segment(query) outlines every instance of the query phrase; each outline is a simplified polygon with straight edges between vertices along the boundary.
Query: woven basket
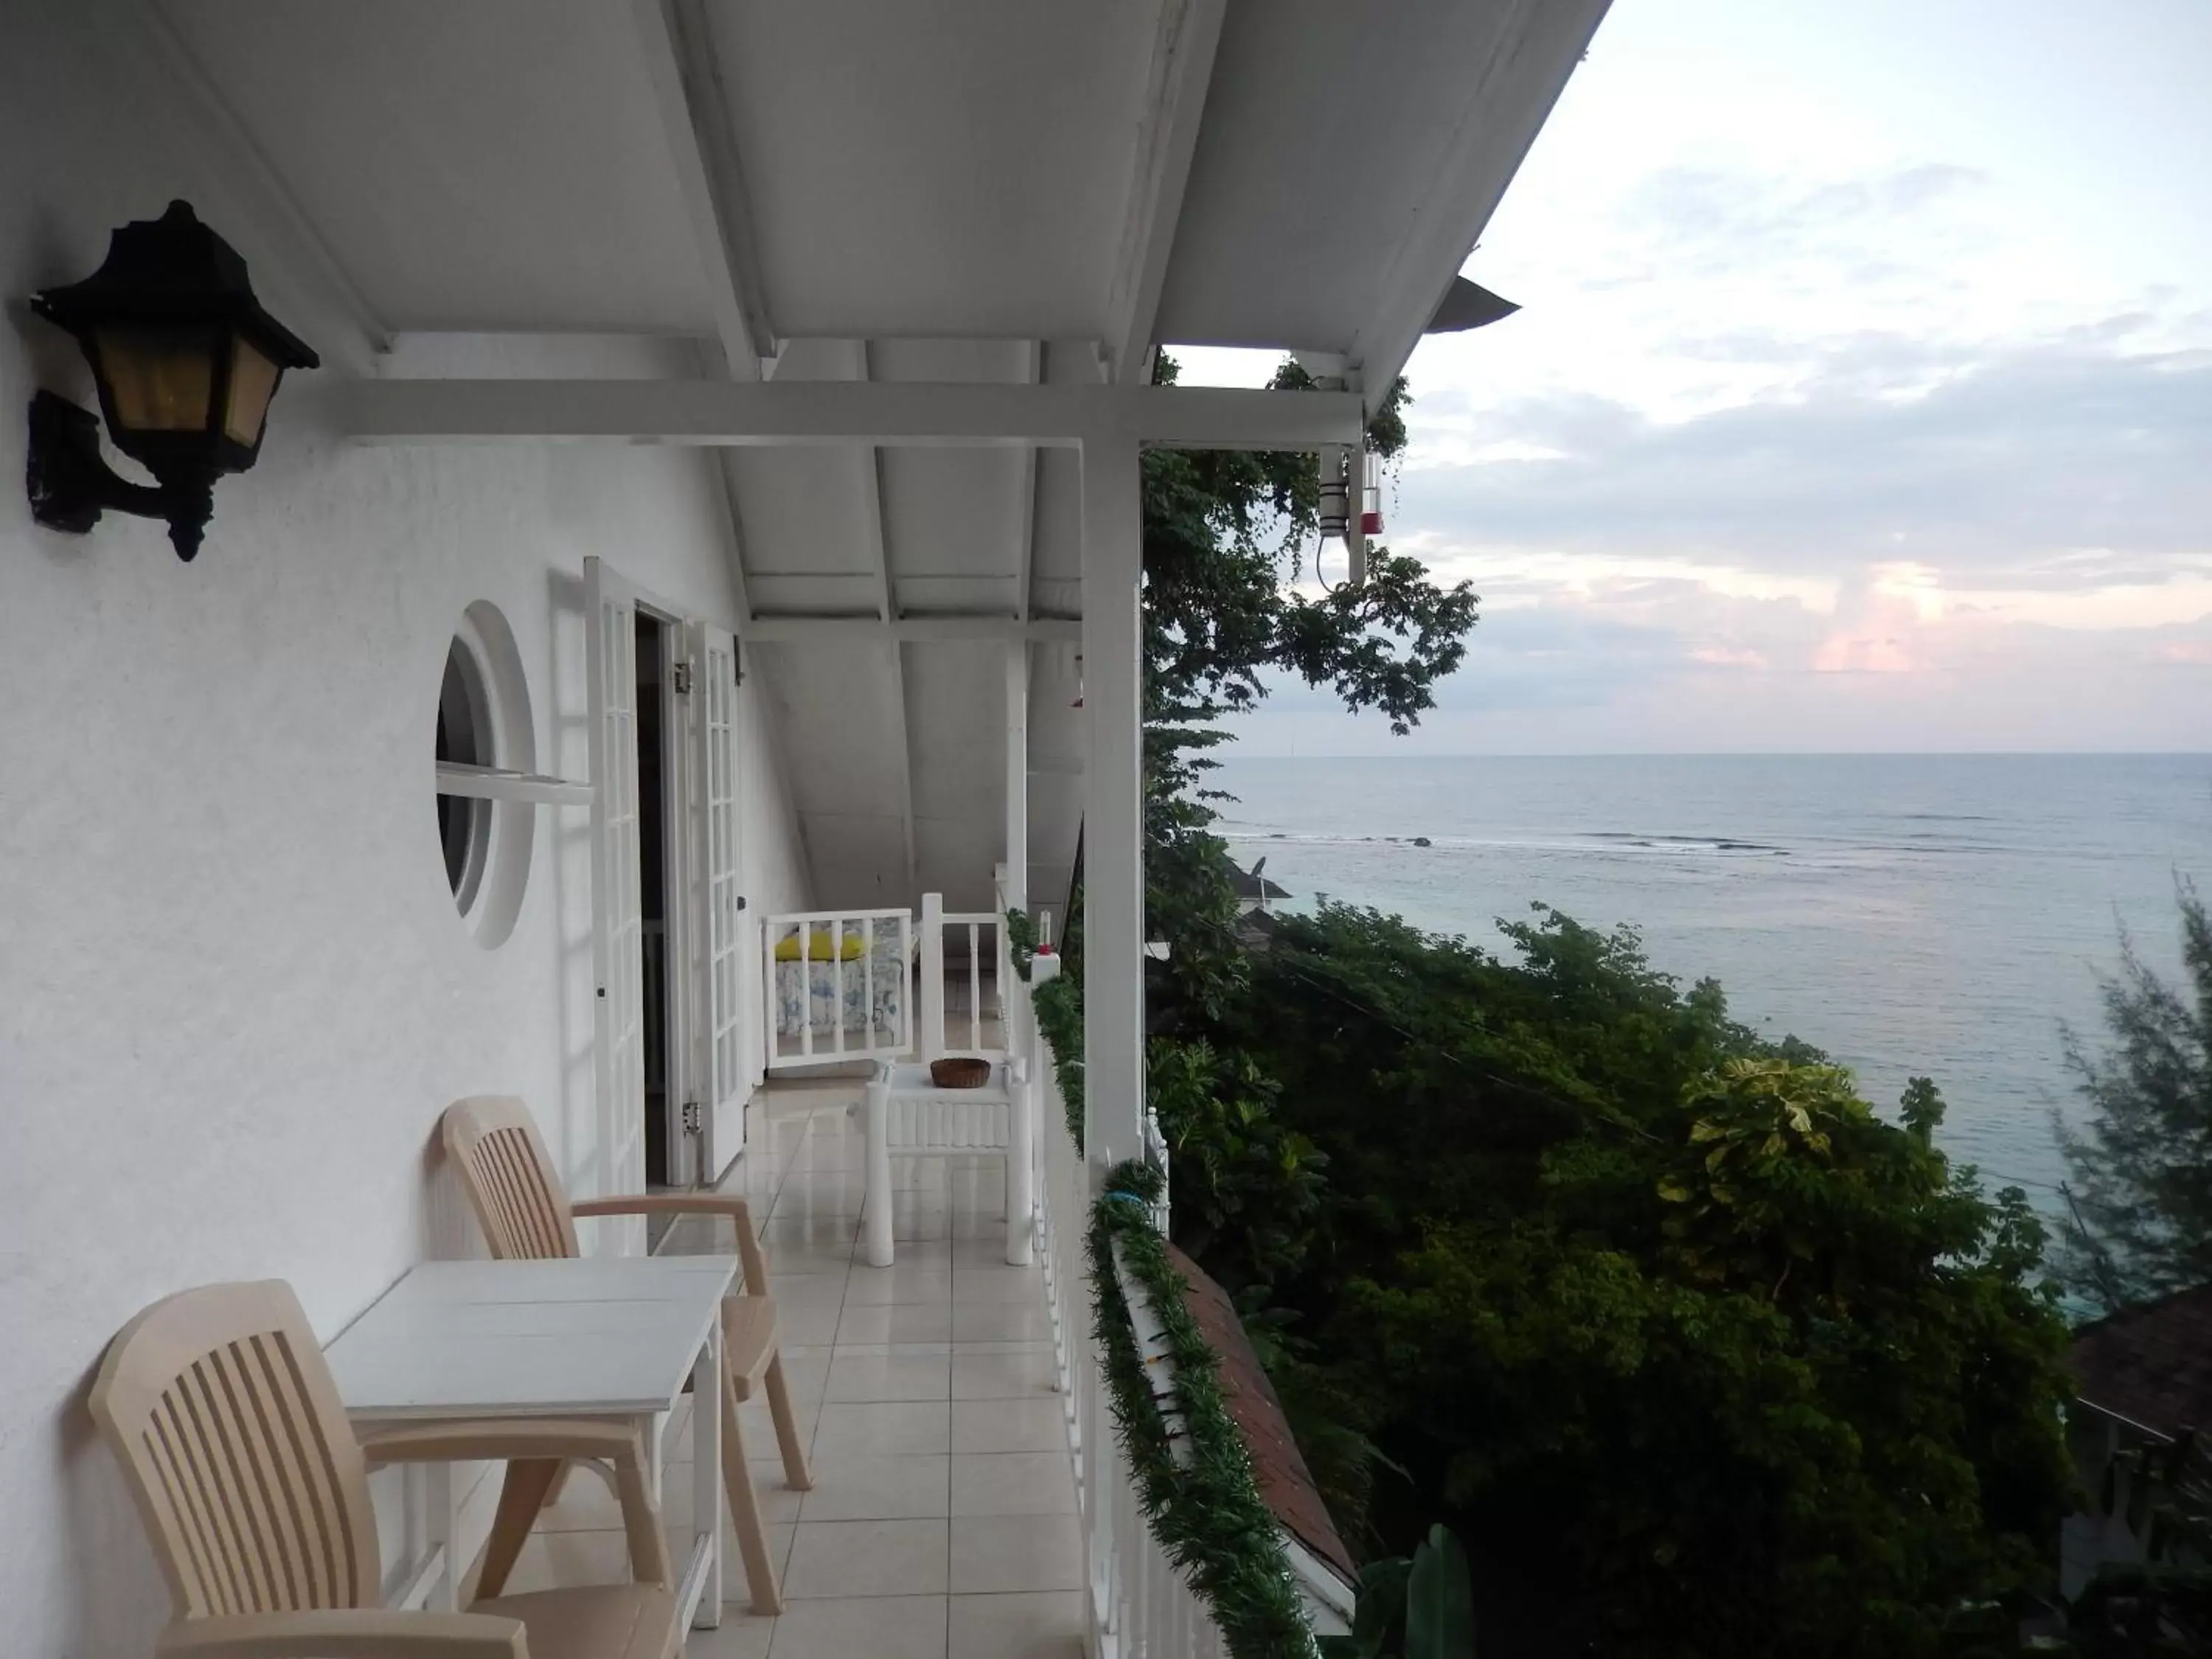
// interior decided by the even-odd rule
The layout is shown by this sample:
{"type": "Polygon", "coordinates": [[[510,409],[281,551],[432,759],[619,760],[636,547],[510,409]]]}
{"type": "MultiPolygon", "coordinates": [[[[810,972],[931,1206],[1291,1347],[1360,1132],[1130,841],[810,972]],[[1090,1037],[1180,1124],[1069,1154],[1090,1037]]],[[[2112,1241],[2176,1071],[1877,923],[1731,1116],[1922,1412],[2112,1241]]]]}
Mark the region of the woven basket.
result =
{"type": "Polygon", "coordinates": [[[947,1057],[930,1061],[931,1079],[936,1087],[946,1089],[981,1088],[988,1082],[992,1068],[989,1060],[973,1057],[947,1057]]]}

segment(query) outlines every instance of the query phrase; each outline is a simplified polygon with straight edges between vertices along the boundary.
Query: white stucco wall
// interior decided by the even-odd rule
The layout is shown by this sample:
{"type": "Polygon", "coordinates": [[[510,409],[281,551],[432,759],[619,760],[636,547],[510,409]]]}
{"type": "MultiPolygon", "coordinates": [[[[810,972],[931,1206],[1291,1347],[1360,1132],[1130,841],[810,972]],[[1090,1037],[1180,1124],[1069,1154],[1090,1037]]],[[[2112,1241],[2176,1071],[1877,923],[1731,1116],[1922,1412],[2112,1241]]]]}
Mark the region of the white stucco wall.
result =
{"type": "MultiPolygon", "coordinates": [[[[707,463],[695,453],[611,447],[382,450],[335,447],[297,421],[293,386],[279,394],[260,465],[217,486],[216,517],[198,562],[178,562],[158,523],[113,516],[82,539],[33,526],[20,492],[25,406],[35,385],[91,401],[75,349],[23,309],[22,295],[94,269],[112,225],[191,197],[220,229],[219,190],[191,170],[141,98],[120,94],[99,46],[61,5],[10,6],[0,59],[0,1601],[10,1655],[142,1655],[167,1601],[119,1478],[84,1413],[84,1390],[108,1337],[141,1306],[175,1289],[216,1279],[284,1277],[296,1286],[319,1333],[333,1334],[415,1260],[471,1248],[471,1230],[434,1159],[434,1122],[448,1100],[480,1091],[526,1096],[580,1189],[595,1186],[587,811],[539,810],[522,915],[502,946],[481,948],[454,912],[434,829],[432,715],[453,623],[472,599],[497,605],[522,649],[542,769],[586,775],[582,560],[594,554],[696,613],[727,623],[734,609],[720,511],[707,463]]],[[[802,908],[808,901],[787,795],[761,724],[767,686],[748,664],[748,890],[757,908],[802,908]]],[[[282,306],[282,276],[256,269],[265,299],[282,306]]],[[[312,341],[327,318],[286,314],[312,341]]]]}

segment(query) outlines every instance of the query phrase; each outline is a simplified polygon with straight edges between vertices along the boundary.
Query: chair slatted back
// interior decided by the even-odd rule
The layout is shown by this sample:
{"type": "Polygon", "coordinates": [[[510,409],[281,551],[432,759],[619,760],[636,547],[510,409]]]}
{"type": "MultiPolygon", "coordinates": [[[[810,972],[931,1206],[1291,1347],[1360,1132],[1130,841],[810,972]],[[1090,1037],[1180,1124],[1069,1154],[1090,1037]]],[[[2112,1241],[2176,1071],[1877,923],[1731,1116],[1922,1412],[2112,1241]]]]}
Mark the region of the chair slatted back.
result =
{"type": "Polygon", "coordinates": [[[579,1253],[575,1225],[567,1196],[526,1104],[512,1097],[479,1096],[455,1102],[442,1115],[442,1134],[447,1154],[453,1159],[493,1255],[499,1259],[537,1259],[576,1256],[579,1253]]]}
{"type": "Polygon", "coordinates": [[[282,1281],[210,1285],[172,1296],[142,1312],[111,1343],[91,1390],[91,1413],[123,1466],[181,1618],[374,1607],[382,1583],[364,1459],[313,1334],[292,1289],[282,1281]]]}

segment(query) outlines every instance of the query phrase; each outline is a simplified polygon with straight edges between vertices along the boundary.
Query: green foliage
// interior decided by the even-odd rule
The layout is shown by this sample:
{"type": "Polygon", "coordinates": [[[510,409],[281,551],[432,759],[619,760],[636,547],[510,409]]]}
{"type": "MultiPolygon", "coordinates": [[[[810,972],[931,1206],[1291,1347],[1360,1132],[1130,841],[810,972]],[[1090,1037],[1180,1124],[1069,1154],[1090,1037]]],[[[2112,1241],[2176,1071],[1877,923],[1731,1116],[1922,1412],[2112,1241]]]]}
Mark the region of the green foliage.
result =
{"type": "MultiPolygon", "coordinates": [[[[1310,686],[1329,686],[1348,709],[1377,711],[1401,733],[1434,705],[1434,687],[1459,666],[1477,618],[1476,597],[1465,581],[1447,588],[1431,582],[1419,560],[1370,548],[1367,582],[1308,599],[1288,586],[1317,530],[1318,484],[1312,453],[1153,450],[1144,457],[1144,702],[1149,936],[1170,943],[1170,1002],[1213,1018],[1243,987],[1243,954],[1233,929],[1237,913],[1224,844],[1212,835],[1212,750],[1229,739],[1218,721],[1263,699],[1271,673],[1294,672],[1310,686]]],[[[1401,379],[1369,422],[1369,447],[1387,460],[1404,451],[1406,389],[1401,379]]],[[[1313,382],[1294,362],[1284,362],[1271,384],[1279,390],[1301,390],[1313,382]]],[[[1157,378],[1172,384],[1176,365],[1163,355],[1157,378]]]]}
{"type": "MultiPolygon", "coordinates": [[[[1060,953],[1059,974],[1035,988],[1031,1001],[1039,1031],[1048,1048],[1070,1133],[1076,1146],[1084,1145],[1084,1018],[1079,893],[1077,910],[1060,953]]],[[[1025,981],[1033,979],[1033,963],[1039,951],[1035,921],[1021,909],[1009,908],[1005,916],[1009,949],[1017,971],[1025,981]]]]}
{"type": "Polygon", "coordinates": [[[1209,1273],[1234,1295],[1250,1285],[1267,1283],[1300,1265],[1319,1205],[1324,1158],[1307,1137],[1285,1127],[1276,1109],[1277,1085],[1247,1056],[1220,1054],[1206,1042],[1154,1041],[1148,1059],[1148,1092],[1169,1147],[1175,1182],[1178,1241],[1194,1254],[1205,1255],[1209,1273]]]}
{"type": "Polygon", "coordinates": [[[1322,1639],[1321,1648],[1324,1659],[1473,1659],[1476,1648],[1472,1588],[1464,1551],[1447,1528],[1433,1527],[1410,1559],[1389,1558],[1370,1563],[1361,1574],[1351,1635],[1322,1639]]]}
{"type": "Polygon", "coordinates": [[[1598,933],[1548,910],[1508,929],[1521,959],[1509,962],[1374,913],[1334,908],[1285,920],[1249,963],[1249,996],[1208,1037],[1256,1059],[1282,1133],[1304,1135],[1328,1161],[1304,1254],[1270,1238],[1267,1260],[1292,1262],[1254,1293],[1291,1313],[1382,1447],[1409,1475],[1381,1523],[1395,1535],[1443,1516],[1472,1549],[1482,1604],[1509,1650],[1539,1626],[1614,1655],[1906,1655],[1937,1652],[1946,1618],[1962,1598],[2037,1585],[2069,1480],[2058,1430],[2064,1330],[2035,1277],[2041,1231],[2016,1190],[1989,1199],[1933,1145],[1941,1097],[1917,1081],[1893,1124],[1853,1094],[1849,1076],[1800,1044],[1765,1045],[1731,1018],[1717,986],[1683,991],[1650,968],[1632,933],[1598,933]]]}
{"type": "Polygon", "coordinates": [[[2111,1310],[2212,1281],[2212,919],[2195,890],[2184,882],[2178,890],[2185,983],[2176,988],[2144,963],[2124,937],[2121,973],[2102,985],[2107,1045],[2094,1053],[2068,1032],[2068,1059],[2090,1117],[2081,1132],[2054,1115],[2055,1130],[2070,1169],[2072,1213],[2061,1231],[2060,1267],[2070,1290],[2111,1310]]]}
{"type": "Polygon", "coordinates": [[[1149,1217],[1163,1186],[1158,1170],[1132,1162],[1109,1172],[1088,1238],[1097,1339],[1116,1432],[1135,1475],[1140,1503],[1154,1536],[1214,1613],[1227,1652],[1237,1659],[1303,1659],[1316,1649],[1274,1516],[1259,1492],[1245,1443],[1225,1401],[1216,1356],[1184,1301],[1184,1285],[1149,1217]],[[1139,1350],[1116,1265],[1144,1294],[1173,1374],[1168,1397],[1180,1422],[1172,1431],[1153,1393],[1154,1376],[1139,1350]]]}

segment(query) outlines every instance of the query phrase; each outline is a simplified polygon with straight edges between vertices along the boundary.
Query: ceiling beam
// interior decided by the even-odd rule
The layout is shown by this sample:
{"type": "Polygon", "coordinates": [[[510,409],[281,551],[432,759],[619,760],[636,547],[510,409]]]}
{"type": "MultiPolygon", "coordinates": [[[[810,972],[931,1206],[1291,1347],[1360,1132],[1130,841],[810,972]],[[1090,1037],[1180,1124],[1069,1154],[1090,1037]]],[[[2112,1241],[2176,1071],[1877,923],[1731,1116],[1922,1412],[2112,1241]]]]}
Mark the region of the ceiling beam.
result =
{"type": "Polygon", "coordinates": [[[1416,218],[1383,275],[1377,307],[1355,333],[1348,356],[1359,367],[1368,397],[1378,401],[1387,394],[1492,214],[1607,9],[1608,0],[1512,0],[1498,9],[1500,21],[1481,73],[1467,82],[1461,115],[1416,218]]]}
{"type": "Polygon", "coordinates": [[[1109,332],[1105,343],[1112,379],[1119,384],[1144,384],[1151,380],[1154,326],[1226,10],[1226,0],[1161,0],[1128,195],[1109,295],[1109,332]]]}
{"type": "Polygon", "coordinates": [[[1087,441],[1127,440],[1165,447],[1287,450],[1360,442],[1364,425],[1358,393],[1232,388],[814,380],[766,382],[373,379],[306,388],[298,407],[341,435],[371,442],[434,443],[523,439],[598,440],[681,445],[1079,446],[1087,441]]]}
{"type": "Polygon", "coordinates": [[[1063,617],[1034,617],[1025,620],[1002,616],[939,615],[906,616],[888,622],[866,616],[770,615],[754,617],[744,637],[751,643],[829,643],[891,638],[907,643],[947,642],[1011,642],[1016,641],[1066,644],[1080,640],[1080,619],[1063,617]]]}
{"type": "MultiPolygon", "coordinates": [[[[880,451],[872,446],[864,453],[861,473],[862,522],[877,593],[878,611],[882,622],[888,626],[897,619],[888,559],[887,529],[882,499],[882,458],[880,451]]],[[[855,380],[864,383],[872,380],[868,342],[861,339],[852,342],[855,380]]]]}
{"type": "Polygon", "coordinates": [[[755,249],[750,202],[733,138],[716,50],[702,0],[630,0],[643,59],[710,298],[716,332],[729,376],[738,381],[761,380],[761,361],[775,354],[755,249]]]}

